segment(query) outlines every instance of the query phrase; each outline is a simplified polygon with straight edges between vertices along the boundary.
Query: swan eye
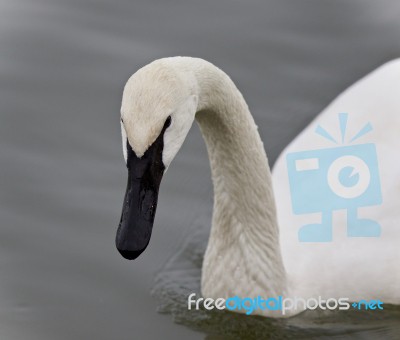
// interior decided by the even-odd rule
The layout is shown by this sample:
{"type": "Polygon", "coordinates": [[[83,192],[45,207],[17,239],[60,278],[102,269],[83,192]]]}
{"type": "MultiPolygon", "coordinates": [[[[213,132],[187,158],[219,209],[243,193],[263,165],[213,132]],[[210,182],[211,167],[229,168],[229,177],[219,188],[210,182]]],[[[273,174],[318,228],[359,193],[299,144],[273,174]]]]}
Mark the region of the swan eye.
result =
{"type": "Polygon", "coordinates": [[[168,128],[171,124],[171,119],[172,121],[171,116],[169,116],[166,120],[164,125],[164,129],[168,128]]]}
{"type": "Polygon", "coordinates": [[[121,123],[124,123],[123,118],[120,118],[121,123]]]}

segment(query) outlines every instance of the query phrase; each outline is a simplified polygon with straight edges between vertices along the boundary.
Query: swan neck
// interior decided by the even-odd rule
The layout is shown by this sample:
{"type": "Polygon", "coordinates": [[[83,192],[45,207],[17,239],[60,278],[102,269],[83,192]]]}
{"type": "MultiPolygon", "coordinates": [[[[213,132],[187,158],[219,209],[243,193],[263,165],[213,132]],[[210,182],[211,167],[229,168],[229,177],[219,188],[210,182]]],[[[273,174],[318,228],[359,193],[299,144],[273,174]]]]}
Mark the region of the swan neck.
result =
{"type": "Polygon", "coordinates": [[[210,161],[214,191],[214,205],[212,227],[203,265],[202,291],[204,295],[218,297],[230,297],[226,295],[254,296],[257,292],[261,295],[284,295],[286,284],[285,274],[279,244],[279,232],[270,170],[266,154],[255,122],[242,95],[230,78],[221,70],[207,63],[194,68],[198,87],[199,105],[196,117],[207,146],[210,161]],[[237,276],[237,281],[228,276],[223,277],[227,272],[237,276]]]}

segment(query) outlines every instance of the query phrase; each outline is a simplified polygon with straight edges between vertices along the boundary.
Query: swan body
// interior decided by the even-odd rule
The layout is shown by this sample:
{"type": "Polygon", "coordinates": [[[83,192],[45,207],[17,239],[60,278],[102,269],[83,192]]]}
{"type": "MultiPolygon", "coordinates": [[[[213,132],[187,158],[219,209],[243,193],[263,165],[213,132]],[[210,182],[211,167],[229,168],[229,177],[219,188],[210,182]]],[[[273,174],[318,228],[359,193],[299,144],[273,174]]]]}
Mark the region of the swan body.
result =
{"type": "MultiPolygon", "coordinates": [[[[392,161],[397,152],[397,129],[400,125],[400,117],[395,110],[400,107],[400,61],[395,61],[382,67],[343,93],[304,130],[283,152],[276,164],[272,178],[263,145],[257,127],[242,95],[228,76],[212,64],[201,59],[185,57],[175,57],[156,60],[137,71],[128,81],[124,89],[121,110],[121,124],[124,154],[129,172],[128,186],[116,241],[117,248],[125,258],[134,259],[145,249],[150,239],[161,178],[181,146],[194,120],[197,120],[206,143],[210,161],[214,191],[214,206],[211,232],[203,263],[201,286],[203,296],[215,299],[233,297],[298,297],[306,299],[311,297],[334,298],[346,297],[353,301],[375,298],[387,303],[400,303],[400,227],[400,213],[396,210],[400,187],[396,174],[400,174],[400,162],[392,161]],[[342,214],[334,212],[333,225],[335,231],[332,243],[299,242],[298,231],[306,216],[292,214],[285,156],[292,152],[328,147],[324,139],[317,143],[313,131],[316,124],[332,127],[337,112],[350,112],[349,129],[354,132],[359,122],[364,122],[365,115],[373,121],[375,140],[379,141],[378,150],[382,182],[383,204],[367,211],[382,224],[382,235],[378,238],[347,238],[342,229],[346,223],[342,214]]],[[[257,309],[253,313],[273,317],[283,316],[279,311],[257,309]]],[[[295,310],[285,316],[290,316],[302,310],[295,310]]],[[[318,224],[318,213],[312,216],[318,224]]]]}
{"type": "MultiPolygon", "coordinates": [[[[394,304],[400,304],[400,207],[399,203],[400,193],[400,163],[397,156],[400,144],[399,138],[400,118],[400,59],[385,64],[357,82],[341,94],[300,133],[281,154],[275,165],[273,173],[273,181],[278,209],[281,249],[292,292],[299,296],[307,296],[322,295],[335,298],[348,297],[352,302],[364,299],[375,299],[394,304]],[[334,143],[315,134],[316,126],[326,127],[335,138],[340,142],[338,113],[348,112],[346,135],[347,140],[351,140],[366,123],[370,123],[373,128],[371,132],[349,145],[354,145],[374,142],[378,159],[381,185],[382,204],[359,208],[360,218],[367,218],[379,222],[381,226],[381,233],[379,237],[348,237],[346,215],[345,210],[333,212],[333,237],[330,243],[310,243],[298,242],[298,227],[310,222],[310,215],[294,215],[289,208],[291,206],[286,167],[286,158],[289,153],[303,150],[331,148],[334,143]]],[[[311,222],[320,223],[322,214],[312,214],[311,222]]]]}

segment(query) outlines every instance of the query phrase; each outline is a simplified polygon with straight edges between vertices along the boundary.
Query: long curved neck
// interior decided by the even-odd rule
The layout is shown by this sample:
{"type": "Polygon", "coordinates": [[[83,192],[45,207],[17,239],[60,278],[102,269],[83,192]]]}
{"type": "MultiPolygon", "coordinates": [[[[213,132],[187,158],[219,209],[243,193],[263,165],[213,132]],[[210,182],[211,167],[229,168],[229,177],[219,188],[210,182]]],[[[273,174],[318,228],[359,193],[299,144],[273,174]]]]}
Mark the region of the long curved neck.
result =
{"type": "Polygon", "coordinates": [[[208,297],[227,297],[237,295],[244,297],[265,296],[276,296],[286,293],[286,278],[280,251],[279,238],[275,204],[270,171],[266,154],[256,125],[243,97],[230,78],[222,71],[208,62],[200,60],[190,67],[197,81],[197,87],[199,98],[198,110],[196,117],[205,140],[210,160],[214,191],[214,207],[212,227],[208,246],[203,264],[202,293],[208,297]]]}

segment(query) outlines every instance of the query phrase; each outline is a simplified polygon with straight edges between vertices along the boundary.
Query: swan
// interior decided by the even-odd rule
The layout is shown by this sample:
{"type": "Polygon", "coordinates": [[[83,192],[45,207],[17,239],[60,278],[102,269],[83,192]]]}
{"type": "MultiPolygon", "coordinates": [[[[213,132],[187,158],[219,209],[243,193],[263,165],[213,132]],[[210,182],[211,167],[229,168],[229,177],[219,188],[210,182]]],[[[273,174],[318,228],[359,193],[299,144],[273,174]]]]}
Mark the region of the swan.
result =
{"type": "MultiPolygon", "coordinates": [[[[124,88],[121,107],[121,127],[123,152],[128,171],[128,181],[121,217],[116,236],[116,247],[123,257],[131,260],[137,258],[146,248],[151,237],[161,179],[183,143],[194,120],[198,123],[206,144],[210,162],[214,192],[212,226],[202,267],[201,290],[203,296],[208,298],[257,297],[346,298],[353,302],[363,299],[376,299],[385,303],[400,304],[400,212],[399,208],[400,186],[400,163],[396,160],[399,145],[398,132],[400,125],[400,60],[390,61],[354,84],[333,101],[282,153],[276,163],[272,177],[265,151],[256,124],[242,95],[227,74],[212,64],[202,59],[189,57],[170,57],[156,60],[140,69],[130,77],[124,88]],[[378,154],[381,177],[382,205],[358,209],[358,215],[371,219],[359,219],[361,224],[372,220],[379,221],[382,232],[374,237],[350,237],[346,234],[347,216],[343,211],[334,211],[326,217],[333,227],[331,242],[299,242],[299,228],[313,219],[314,227],[326,223],[319,213],[308,215],[295,215],[292,211],[286,159],[291,152],[330,147],[330,141],[314,134],[316,126],[324,127],[327,133],[337,126],[337,113],[349,112],[347,134],[355,136],[361,124],[371,122],[378,154]]],[[[278,311],[257,309],[254,314],[270,317],[282,317],[278,311]]],[[[287,312],[286,317],[302,312],[301,308],[287,312]]]]}

